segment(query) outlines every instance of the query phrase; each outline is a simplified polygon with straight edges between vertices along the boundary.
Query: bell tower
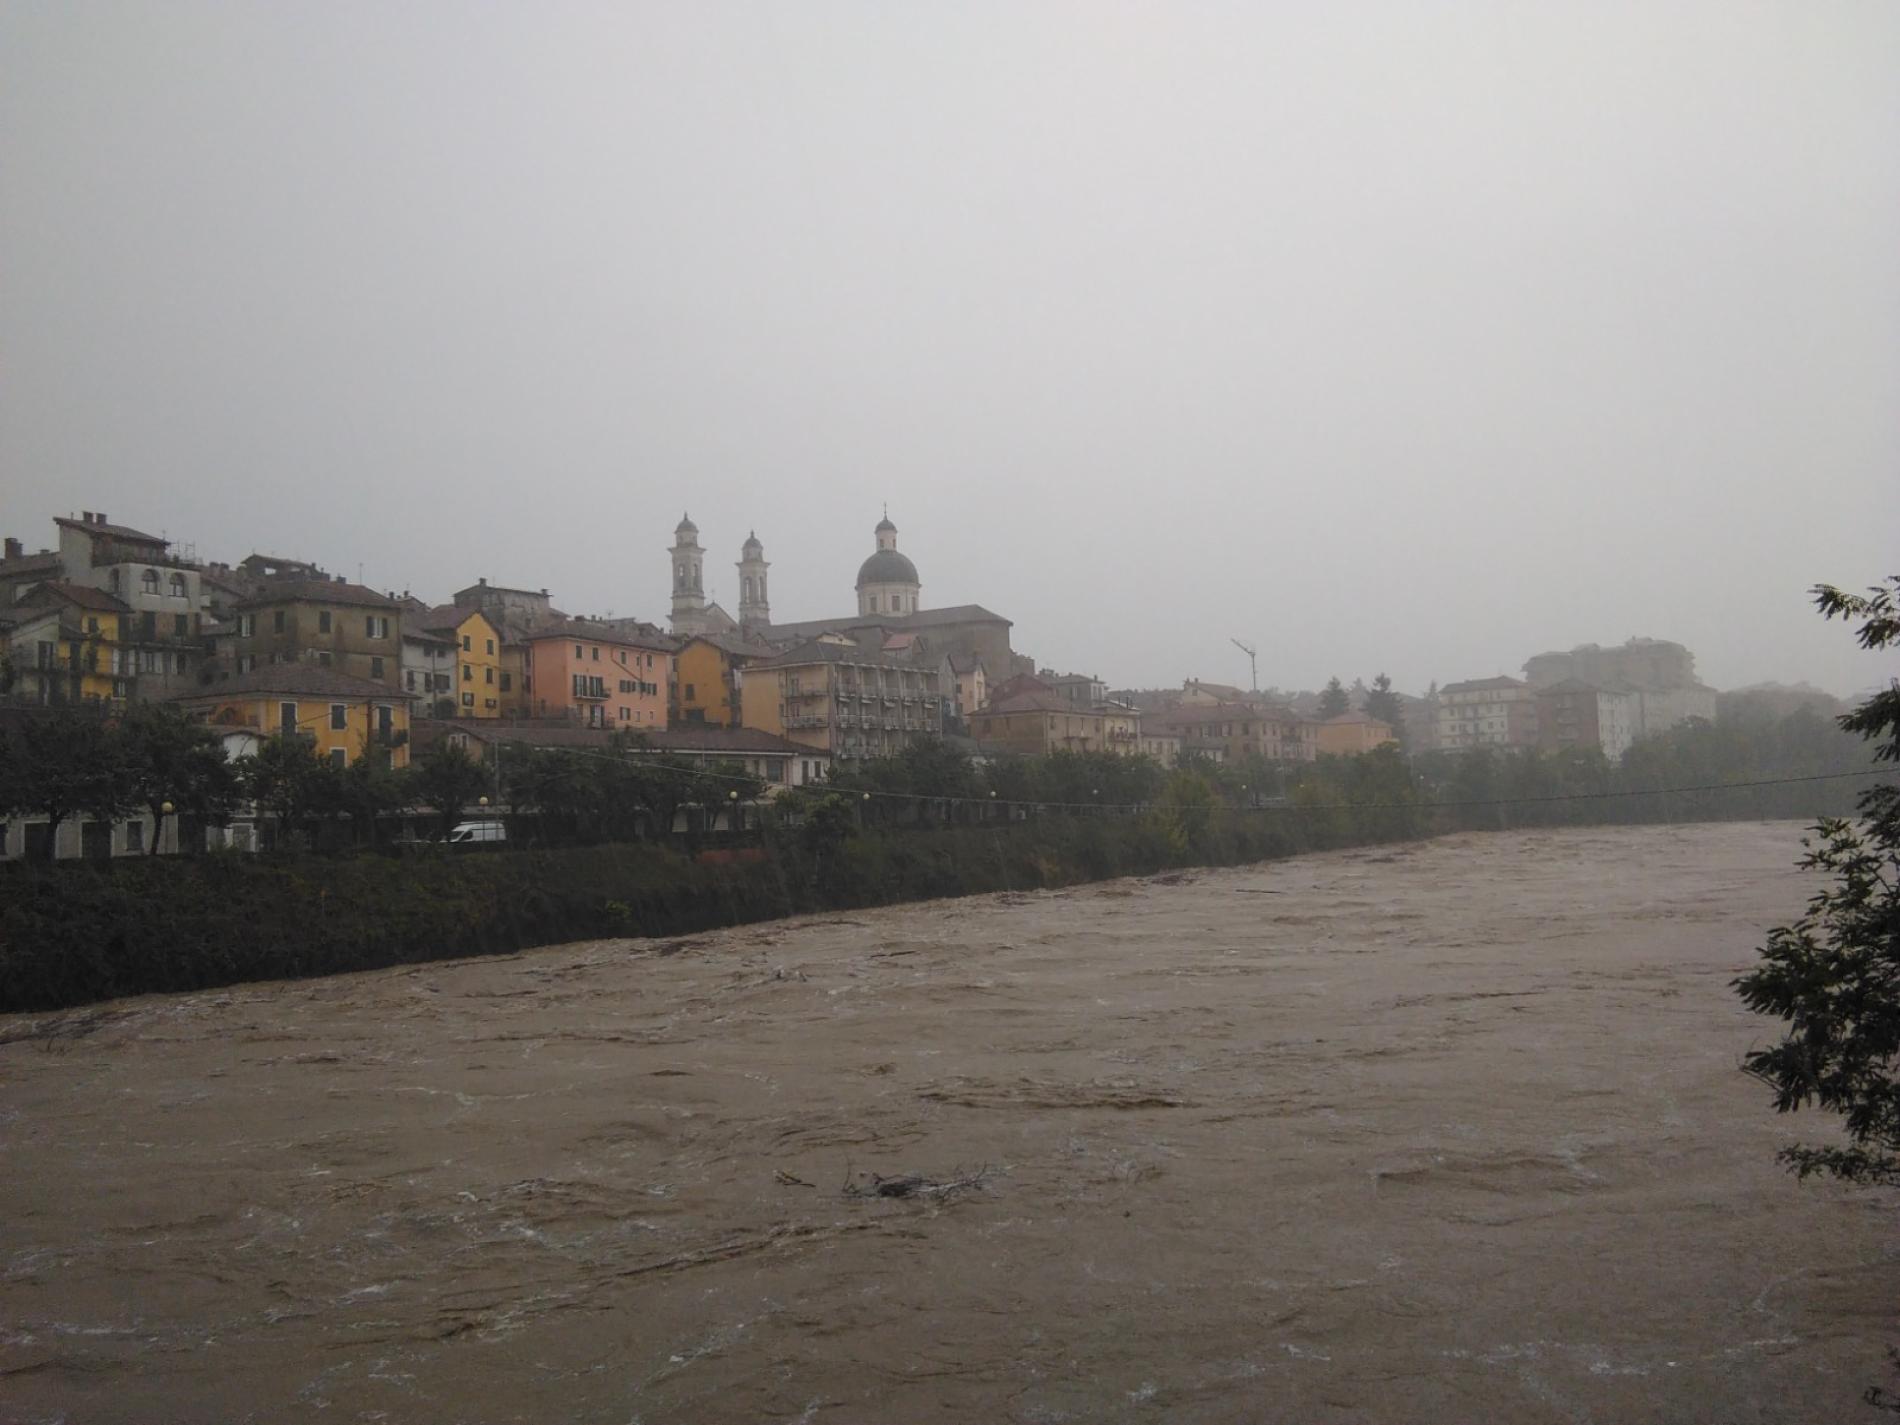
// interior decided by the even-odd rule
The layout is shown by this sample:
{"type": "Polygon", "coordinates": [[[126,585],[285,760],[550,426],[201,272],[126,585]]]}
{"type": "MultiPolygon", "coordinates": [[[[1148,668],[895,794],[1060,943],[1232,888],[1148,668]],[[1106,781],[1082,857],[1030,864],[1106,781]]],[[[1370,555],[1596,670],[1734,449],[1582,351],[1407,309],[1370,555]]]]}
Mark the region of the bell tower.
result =
{"type": "Polygon", "coordinates": [[[737,567],[740,577],[739,621],[742,630],[749,631],[770,625],[770,615],[767,579],[768,562],[764,557],[762,545],[754,533],[750,533],[742,549],[742,558],[737,567]]]}
{"type": "Polygon", "coordinates": [[[684,515],[676,529],[671,558],[673,580],[671,622],[674,633],[698,633],[707,606],[702,575],[703,550],[698,543],[698,529],[688,515],[684,515]]]}

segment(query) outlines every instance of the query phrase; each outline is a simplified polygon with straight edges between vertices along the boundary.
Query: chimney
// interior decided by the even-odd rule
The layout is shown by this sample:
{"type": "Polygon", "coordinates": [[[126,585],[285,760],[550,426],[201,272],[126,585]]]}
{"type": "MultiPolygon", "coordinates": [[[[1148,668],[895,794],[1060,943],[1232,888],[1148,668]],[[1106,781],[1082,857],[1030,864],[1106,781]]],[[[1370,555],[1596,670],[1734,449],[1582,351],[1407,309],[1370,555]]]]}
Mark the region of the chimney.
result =
{"type": "Polygon", "coordinates": [[[95,523],[102,526],[108,522],[106,513],[103,510],[95,513],[95,523]]]}
{"type": "Polygon", "coordinates": [[[23,556],[23,544],[18,538],[8,537],[4,541],[4,557],[9,560],[16,559],[23,556]]]}
{"type": "Polygon", "coordinates": [[[480,576],[478,579],[478,586],[486,586],[488,582],[486,576],[480,576]]]}
{"type": "Polygon", "coordinates": [[[90,525],[93,521],[93,512],[81,510],[81,519],[82,523],[90,525]]]}

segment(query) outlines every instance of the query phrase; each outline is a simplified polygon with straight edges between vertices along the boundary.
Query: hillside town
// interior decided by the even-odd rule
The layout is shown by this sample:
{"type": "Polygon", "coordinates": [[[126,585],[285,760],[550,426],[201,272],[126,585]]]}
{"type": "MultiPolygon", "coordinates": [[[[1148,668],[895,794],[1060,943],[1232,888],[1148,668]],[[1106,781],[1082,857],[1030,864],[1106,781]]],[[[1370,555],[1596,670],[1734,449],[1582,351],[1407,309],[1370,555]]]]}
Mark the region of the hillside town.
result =
{"type": "MultiPolygon", "coordinates": [[[[895,755],[916,742],[938,742],[977,762],[1066,752],[1148,758],[1166,770],[1185,763],[1293,765],[1377,751],[1595,748],[1613,762],[1640,740],[1716,712],[1716,692],[1699,681],[1689,649],[1651,637],[1530,655],[1518,676],[1453,679],[1412,697],[1384,679],[1292,693],[1186,677],[1178,687],[1117,689],[1099,673],[1059,672],[1016,646],[1014,621],[979,604],[931,607],[887,511],[839,613],[784,622],[774,618],[764,544],[751,532],[739,550],[737,614],[709,598],[698,525],[683,515],[668,547],[672,601],[664,621],[567,613],[550,587],[515,587],[478,575],[442,602],[353,582],[307,559],[252,552],[231,563],[191,559],[167,540],[86,509],[55,521],[55,541],[31,551],[10,535],[0,562],[0,700],[13,709],[170,703],[218,732],[230,757],[254,756],[267,738],[298,740],[340,768],[367,757],[393,769],[442,740],[491,765],[516,748],[606,747],[610,738],[696,765],[736,765],[774,791],[824,782],[836,766],[895,755]]],[[[110,854],[143,850],[145,833],[128,821],[110,854]]],[[[0,848],[17,857],[31,838],[27,825],[0,848]]],[[[86,854],[75,825],[69,852],[86,854]]]]}

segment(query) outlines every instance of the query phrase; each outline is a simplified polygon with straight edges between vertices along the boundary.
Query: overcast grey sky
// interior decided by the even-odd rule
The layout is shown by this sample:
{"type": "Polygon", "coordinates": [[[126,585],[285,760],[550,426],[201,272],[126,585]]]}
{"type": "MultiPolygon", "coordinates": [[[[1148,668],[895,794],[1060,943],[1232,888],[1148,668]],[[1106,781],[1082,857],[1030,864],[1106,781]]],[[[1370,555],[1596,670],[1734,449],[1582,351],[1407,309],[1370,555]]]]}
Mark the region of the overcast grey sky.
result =
{"type": "Polygon", "coordinates": [[[184,4],[0,6],[0,529],[41,545],[53,514],[90,507],[229,559],[267,549],[438,600],[477,577],[550,589],[568,611],[666,616],[670,530],[690,507],[727,608],[746,531],[765,541],[781,620],[845,611],[885,499],[933,605],[978,601],[1015,619],[1017,647],[1124,685],[1247,677],[1230,635],[1259,644],[1262,682],[1301,687],[1388,669],[1402,688],[1511,670],[1539,649],[1646,634],[1686,641],[1713,684],[1804,678],[1847,692],[1884,670],[1811,614],[1802,591],[1819,578],[1862,585],[1900,566],[1900,11],[1890,3],[1036,4],[184,4]]]}

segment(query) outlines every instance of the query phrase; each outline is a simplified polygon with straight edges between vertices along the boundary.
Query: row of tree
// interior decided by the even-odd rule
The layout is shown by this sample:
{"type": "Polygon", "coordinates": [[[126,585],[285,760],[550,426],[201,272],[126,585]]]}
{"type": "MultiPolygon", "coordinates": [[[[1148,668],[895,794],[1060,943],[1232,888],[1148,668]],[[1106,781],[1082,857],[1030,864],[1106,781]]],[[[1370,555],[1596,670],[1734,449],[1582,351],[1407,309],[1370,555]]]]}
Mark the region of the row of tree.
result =
{"type": "Polygon", "coordinates": [[[136,704],[114,717],[86,707],[22,712],[0,734],[0,817],[24,816],[44,824],[40,854],[51,860],[59,827],[76,819],[111,824],[141,815],[152,818],[146,853],[156,852],[166,821],[178,817],[195,832],[182,843],[198,850],[198,828],[225,825],[247,811],[259,817],[281,845],[306,841],[374,845],[409,816],[432,816],[444,833],[485,795],[530,818],[543,839],[571,844],[616,840],[671,831],[683,805],[752,802],[764,789],[735,763],[702,770],[678,758],[645,752],[636,733],[614,738],[606,751],[522,748],[507,756],[503,778],[446,742],[427,748],[410,767],[395,768],[367,752],[340,767],[302,738],[266,737],[254,755],[229,760],[217,731],[166,704],[136,704]]]}

